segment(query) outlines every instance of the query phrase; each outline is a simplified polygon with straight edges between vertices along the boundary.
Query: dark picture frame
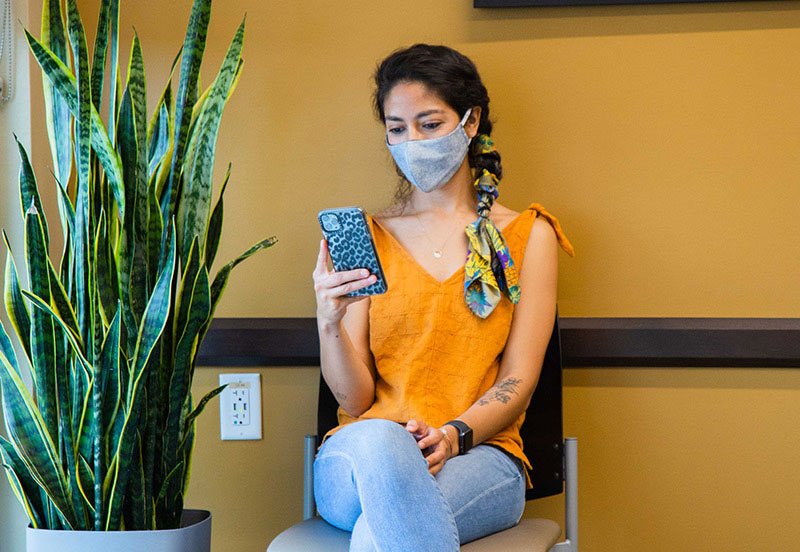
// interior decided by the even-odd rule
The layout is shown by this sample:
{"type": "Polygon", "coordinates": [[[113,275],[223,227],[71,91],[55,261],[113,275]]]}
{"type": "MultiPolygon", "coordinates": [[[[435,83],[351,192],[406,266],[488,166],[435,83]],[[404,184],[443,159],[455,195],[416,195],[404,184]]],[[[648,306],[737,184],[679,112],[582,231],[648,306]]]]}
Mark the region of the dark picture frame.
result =
{"type": "Polygon", "coordinates": [[[742,1],[744,0],[474,0],[473,7],[478,8],[528,7],[584,6],[605,5],[640,4],[666,4],[689,3],[712,3],[742,1]]]}

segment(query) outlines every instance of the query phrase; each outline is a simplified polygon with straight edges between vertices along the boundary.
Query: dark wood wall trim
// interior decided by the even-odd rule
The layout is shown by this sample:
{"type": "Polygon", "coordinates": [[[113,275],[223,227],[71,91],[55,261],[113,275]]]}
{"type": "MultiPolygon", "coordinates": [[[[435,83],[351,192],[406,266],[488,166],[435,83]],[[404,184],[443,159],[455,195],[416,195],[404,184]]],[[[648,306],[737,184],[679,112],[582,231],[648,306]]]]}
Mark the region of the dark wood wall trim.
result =
{"type": "MultiPolygon", "coordinates": [[[[563,363],[568,368],[609,367],[800,367],[800,319],[776,318],[572,318],[562,317],[560,321],[563,363]]],[[[198,361],[198,366],[314,366],[319,364],[319,347],[315,318],[219,318],[214,321],[201,349],[198,361]]]]}

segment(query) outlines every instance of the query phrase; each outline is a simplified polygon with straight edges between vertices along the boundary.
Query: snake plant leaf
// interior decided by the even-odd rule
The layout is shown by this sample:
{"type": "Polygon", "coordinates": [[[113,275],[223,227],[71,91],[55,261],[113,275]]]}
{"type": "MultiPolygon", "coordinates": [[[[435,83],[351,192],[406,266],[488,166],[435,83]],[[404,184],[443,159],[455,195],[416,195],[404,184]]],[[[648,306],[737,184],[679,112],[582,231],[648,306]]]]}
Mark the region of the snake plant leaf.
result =
{"type": "MultiPolygon", "coordinates": [[[[126,470],[129,474],[127,494],[124,504],[123,518],[125,526],[146,527],[145,485],[143,449],[143,445],[141,431],[137,431],[135,436],[133,450],[126,470]]],[[[143,401],[146,402],[146,393],[143,401]]]]}
{"type": "Polygon", "coordinates": [[[116,123],[118,100],[119,78],[119,21],[120,17],[119,6],[119,0],[103,0],[104,3],[108,2],[110,6],[109,10],[110,36],[110,64],[111,72],[109,80],[110,93],[109,94],[109,136],[114,136],[116,131],[116,123]]]}
{"type": "Polygon", "coordinates": [[[149,271],[149,281],[155,281],[158,270],[158,264],[157,260],[160,254],[162,244],[163,224],[157,198],[157,191],[154,183],[151,181],[148,192],[148,198],[150,205],[149,212],[147,244],[148,244],[147,262],[149,271]]]}
{"type": "Polygon", "coordinates": [[[211,288],[212,317],[217,305],[226,286],[232,270],[239,264],[259,251],[270,247],[277,243],[277,238],[273,236],[256,243],[238,257],[221,268],[214,278],[211,288]]]}
{"type": "MultiPolygon", "coordinates": [[[[93,453],[93,436],[92,432],[94,416],[94,410],[93,391],[94,379],[91,374],[86,375],[83,371],[75,370],[73,376],[75,380],[73,393],[72,404],[77,407],[77,411],[73,414],[74,426],[73,432],[75,436],[76,450],[78,455],[87,458],[91,458],[93,453]]],[[[87,507],[93,508],[93,501],[88,501],[87,507]]],[[[87,488],[91,489],[94,487],[94,482],[87,488]]],[[[88,470],[93,473],[92,469],[88,470]]]]}
{"type": "MultiPolygon", "coordinates": [[[[29,206],[34,205],[39,213],[44,212],[35,176],[26,150],[14,133],[14,138],[18,147],[21,163],[19,176],[20,198],[20,205],[23,216],[29,206]]],[[[45,244],[49,250],[49,231],[46,219],[43,216],[41,220],[44,230],[45,244]]]]}
{"type": "MultiPolygon", "coordinates": [[[[31,351],[31,369],[35,376],[35,385],[37,404],[41,410],[47,431],[54,436],[58,435],[58,409],[55,383],[56,379],[55,335],[52,318],[35,309],[31,313],[31,329],[30,333],[31,351]]],[[[50,288],[48,262],[48,256],[40,214],[33,204],[25,215],[25,238],[26,260],[32,294],[42,298],[47,305],[50,301],[50,288]]]]}
{"type": "Polygon", "coordinates": [[[169,147],[170,139],[170,115],[166,103],[161,102],[156,112],[157,116],[149,132],[150,136],[149,146],[148,172],[148,179],[152,181],[156,175],[156,171],[164,159],[169,147]]]}
{"type": "Polygon", "coordinates": [[[99,362],[95,367],[93,378],[93,427],[92,431],[94,463],[93,467],[94,477],[95,515],[94,526],[95,530],[100,530],[107,511],[103,486],[107,466],[105,453],[106,447],[105,437],[106,433],[105,428],[108,421],[112,419],[116,412],[121,406],[122,398],[119,384],[121,320],[121,309],[118,302],[117,309],[101,348],[99,362]]]}
{"type": "MultiPolygon", "coordinates": [[[[138,196],[139,190],[136,184],[138,168],[138,157],[134,109],[132,102],[130,90],[126,88],[120,106],[118,122],[119,128],[119,148],[123,165],[123,171],[125,182],[130,184],[126,187],[126,203],[129,207],[124,222],[124,228],[118,253],[119,273],[119,287],[123,308],[123,320],[126,327],[135,329],[139,324],[147,302],[146,265],[146,238],[143,240],[140,234],[141,215],[137,214],[139,201],[138,196]]],[[[136,334],[132,331],[128,333],[127,349],[132,351],[136,343],[136,334]]]]}
{"type": "Polygon", "coordinates": [[[159,148],[159,144],[163,140],[164,144],[169,143],[172,138],[172,130],[173,126],[171,117],[173,101],[172,82],[174,72],[183,50],[182,46],[173,60],[166,86],[164,88],[161,95],[156,103],[156,107],[149,123],[147,133],[149,172],[151,179],[153,166],[161,158],[156,152],[159,148]],[[163,130],[167,135],[162,138],[160,134],[163,130]]]}
{"type": "Polygon", "coordinates": [[[173,371],[168,388],[169,392],[167,423],[164,439],[165,460],[169,469],[179,461],[178,454],[179,444],[182,439],[181,431],[183,427],[182,422],[186,398],[190,393],[191,376],[193,368],[194,350],[197,346],[198,335],[207,323],[210,316],[210,292],[208,275],[200,256],[199,241],[195,236],[190,249],[190,254],[184,272],[179,291],[175,329],[176,342],[173,371]]]}
{"type": "Polygon", "coordinates": [[[6,249],[7,254],[6,259],[4,293],[4,300],[6,311],[16,334],[19,338],[27,358],[31,359],[30,334],[30,314],[22,296],[18,274],[12,250],[6,232],[2,230],[2,234],[6,249]]]}
{"type": "MultiPolygon", "coordinates": [[[[3,409],[8,435],[18,454],[33,478],[46,493],[49,500],[62,517],[62,521],[69,528],[73,528],[74,514],[68,494],[67,478],[62,469],[58,459],[57,449],[33,399],[18,372],[18,368],[12,367],[8,358],[0,351],[0,385],[3,391],[3,409]]],[[[0,333],[5,334],[5,330],[0,325],[0,333]]]]}
{"type": "MultiPolygon", "coordinates": [[[[91,219],[95,210],[91,207],[92,195],[90,179],[91,163],[92,111],[96,112],[92,104],[91,95],[91,76],[88,58],[88,50],[85,33],[77,6],[76,0],[67,0],[67,21],[69,40],[72,48],[73,60],[75,67],[75,81],[77,112],[73,111],[76,121],[75,153],[77,169],[77,179],[75,239],[76,252],[75,261],[75,280],[77,320],[82,331],[86,357],[92,362],[94,357],[94,324],[93,319],[95,310],[93,306],[91,265],[93,264],[91,242],[93,235],[91,219]]],[[[76,505],[76,512],[82,512],[76,505]]]]}
{"type": "Polygon", "coordinates": [[[103,0],[100,8],[93,52],[92,70],[91,79],[91,95],[95,109],[100,113],[102,101],[102,95],[104,83],[105,66],[109,40],[109,28],[111,24],[111,3],[107,0],[103,0]]]}
{"type": "MultiPolygon", "coordinates": [[[[60,186],[65,187],[69,181],[72,168],[72,154],[70,141],[66,139],[71,133],[71,117],[69,107],[47,78],[43,78],[43,83],[47,131],[49,140],[55,173],[60,186]]],[[[42,43],[52,51],[54,55],[64,63],[68,64],[68,48],[60,0],[45,0],[43,4],[41,34],[42,32],[42,43]]]]}
{"type": "MultiPolygon", "coordinates": [[[[199,239],[195,237],[190,248],[190,253],[184,271],[178,293],[178,299],[174,333],[176,342],[173,369],[169,383],[166,424],[164,435],[163,455],[167,470],[171,471],[173,467],[182,462],[179,445],[182,440],[182,420],[186,417],[187,407],[186,402],[191,393],[191,382],[198,336],[210,317],[210,292],[208,275],[200,256],[199,239]]],[[[177,522],[182,510],[182,501],[166,503],[167,515],[177,522]]],[[[182,479],[175,478],[167,495],[173,497],[180,492],[182,479]]]]}
{"type": "Polygon", "coordinates": [[[208,95],[197,117],[196,125],[189,141],[184,168],[184,179],[178,216],[178,225],[179,247],[182,247],[182,259],[186,259],[193,235],[199,236],[204,247],[210,212],[212,180],[217,138],[223,109],[228,99],[241,58],[245,29],[244,19],[235,33],[219,71],[208,95]]]}
{"type": "MultiPolygon", "coordinates": [[[[83,454],[78,454],[77,471],[77,476],[76,480],[77,486],[82,501],[82,506],[88,510],[88,515],[93,522],[96,517],[93,502],[93,498],[87,490],[93,491],[95,487],[94,476],[90,465],[83,454]]],[[[86,527],[85,530],[90,530],[92,527],[86,527]]]]}
{"type": "Polygon", "coordinates": [[[133,126],[135,131],[136,161],[135,181],[126,180],[126,184],[135,186],[137,201],[143,201],[142,206],[137,205],[133,210],[136,217],[136,224],[137,238],[142,237],[146,231],[148,210],[147,189],[149,180],[147,171],[148,161],[148,152],[146,135],[147,129],[146,77],[140,41],[137,33],[134,32],[128,68],[128,77],[126,90],[130,95],[131,104],[133,115],[133,126]]]}
{"type": "Polygon", "coordinates": [[[184,467],[183,463],[181,462],[172,469],[166,476],[163,481],[162,486],[157,495],[154,502],[157,504],[161,502],[167,496],[168,490],[172,483],[173,479],[182,474],[182,471],[184,467]]]}
{"type": "Polygon", "coordinates": [[[39,528],[44,526],[43,514],[44,510],[39,487],[22,460],[10,442],[0,436],[0,458],[5,469],[15,495],[22,504],[34,528],[39,528]]]}
{"type": "Polygon", "coordinates": [[[88,50],[85,33],[77,6],[76,0],[67,0],[67,15],[69,39],[72,47],[73,59],[76,69],[75,73],[77,97],[77,113],[72,112],[76,118],[76,129],[77,133],[76,148],[76,157],[78,172],[78,187],[89,187],[90,158],[92,126],[92,113],[93,109],[91,97],[91,77],[88,59],[88,50]]]}
{"type": "Polygon", "coordinates": [[[205,395],[190,414],[186,418],[183,429],[184,441],[180,444],[182,449],[186,443],[185,439],[190,433],[191,429],[194,424],[197,417],[202,413],[209,402],[218,395],[223,392],[227,385],[226,384],[216,388],[205,395]]]}
{"type": "Polygon", "coordinates": [[[220,191],[218,200],[212,212],[207,233],[205,251],[205,263],[207,270],[211,270],[218,248],[221,235],[224,209],[223,198],[231,173],[231,164],[229,163],[220,191]]]}
{"type": "Polygon", "coordinates": [[[194,423],[189,428],[187,435],[185,435],[185,443],[182,448],[182,452],[184,457],[184,463],[185,467],[182,476],[182,491],[176,501],[180,500],[180,502],[187,491],[192,469],[192,452],[196,436],[194,423]]]}
{"type": "Polygon", "coordinates": [[[17,373],[19,376],[19,367],[15,351],[7,333],[4,330],[0,332],[0,354],[4,355],[8,360],[10,365],[17,373]]]}
{"type": "MultiPolygon", "coordinates": [[[[59,93],[65,100],[73,116],[80,116],[80,108],[75,77],[66,65],[57,58],[52,52],[29,33],[25,30],[26,37],[31,51],[45,74],[59,93]]],[[[101,163],[105,172],[122,218],[125,210],[124,197],[124,188],[121,162],[113,146],[97,111],[91,106],[91,112],[92,132],[91,133],[92,147],[101,163]]]]}
{"type": "Polygon", "coordinates": [[[184,156],[188,139],[192,108],[196,99],[196,91],[211,12],[211,0],[194,0],[184,42],[178,91],[176,102],[176,107],[174,135],[174,150],[168,179],[161,202],[163,220],[170,220],[174,212],[175,203],[179,193],[180,175],[184,162],[184,156]]]}
{"type": "Polygon", "coordinates": [[[22,290],[22,294],[27,298],[36,309],[32,310],[32,314],[37,312],[37,310],[41,311],[51,320],[57,323],[64,332],[64,334],[82,368],[87,372],[91,372],[91,364],[84,355],[81,346],[78,336],[73,334],[68,326],[50,306],[49,304],[40,297],[31,292],[26,290],[22,290]]]}
{"type": "Polygon", "coordinates": [[[60,184],[56,187],[58,191],[58,202],[60,215],[66,223],[63,228],[64,234],[67,235],[74,235],[75,229],[75,211],[70,198],[65,187],[60,184]]]}
{"type": "Polygon", "coordinates": [[[67,293],[51,262],[47,259],[48,268],[50,273],[50,296],[57,315],[76,338],[79,346],[83,350],[83,344],[81,340],[80,331],[78,324],[76,315],[67,293]]]}
{"type": "Polygon", "coordinates": [[[156,346],[150,360],[150,365],[147,369],[148,377],[145,388],[145,410],[146,419],[143,425],[141,479],[143,490],[142,512],[144,520],[143,527],[155,528],[155,503],[152,498],[154,495],[159,466],[162,456],[160,445],[162,432],[160,426],[161,422],[160,413],[163,412],[162,405],[163,400],[161,396],[164,390],[162,374],[163,368],[161,364],[163,342],[159,342],[156,346]]]}
{"type": "Polygon", "coordinates": [[[111,242],[108,235],[109,229],[107,222],[105,209],[102,208],[94,239],[94,258],[96,262],[95,274],[98,291],[98,301],[99,313],[106,326],[110,325],[110,320],[117,309],[119,298],[118,274],[116,260],[111,242]]]}
{"type": "Polygon", "coordinates": [[[151,354],[165,327],[171,306],[172,281],[175,268],[175,238],[173,233],[166,254],[166,259],[147,306],[138,331],[136,348],[132,361],[131,372],[126,401],[125,421],[112,462],[113,470],[107,475],[113,477],[109,498],[109,511],[105,527],[108,531],[120,525],[121,509],[129,474],[128,468],[137,430],[137,426],[141,408],[143,377],[151,354]]]}

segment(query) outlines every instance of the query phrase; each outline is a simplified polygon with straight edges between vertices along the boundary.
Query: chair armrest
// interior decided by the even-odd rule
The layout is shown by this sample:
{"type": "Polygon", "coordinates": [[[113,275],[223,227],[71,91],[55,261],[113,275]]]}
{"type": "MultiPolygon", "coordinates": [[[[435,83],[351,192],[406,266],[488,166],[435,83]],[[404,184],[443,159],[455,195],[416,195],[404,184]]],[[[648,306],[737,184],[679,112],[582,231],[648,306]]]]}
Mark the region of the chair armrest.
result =
{"type": "Polygon", "coordinates": [[[317,435],[305,435],[304,442],[304,484],[303,507],[303,519],[308,520],[314,517],[316,513],[316,509],[314,495],[313,467],[316,450],[317,435]]]}

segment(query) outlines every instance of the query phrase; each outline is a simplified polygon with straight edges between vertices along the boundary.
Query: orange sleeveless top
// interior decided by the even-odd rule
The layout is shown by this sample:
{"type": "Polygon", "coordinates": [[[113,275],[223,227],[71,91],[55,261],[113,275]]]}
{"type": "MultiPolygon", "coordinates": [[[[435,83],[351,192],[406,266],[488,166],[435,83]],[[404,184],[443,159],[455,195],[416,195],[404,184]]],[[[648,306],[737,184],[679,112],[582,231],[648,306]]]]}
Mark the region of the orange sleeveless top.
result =
{"type": "MultiPolygon", "coordinates": [[[[440,283],[420,266],[393,236],[376,221],[369,217],[377,250],[388,285],[387,293],[370,297],[369,318],[370,347],[377,372],[375,400],[371,407],[358,418],[353,418],[340,408],[337,416],[341,425],[358,420],[378,418],[404,423],[411,419],[419,419],[436,428],[462,414],[494,384],[510,329],[514,306],[505,295],[487,319],[481,319],[470,311],[464,299],[464,267],[440,283]]],[[[535,203],[509,223],[502,231],[516,266],[521,268],[532,225],[537,217],[542,217],[553,226],[561,246],[572,256],[572,248],[557,220],[540,205],[535,203]]],[[[531,465],[523,452],[519,429],[524,419],[524,412],[517,420],[483,443],[497,446],[520,459],[529,470],[531,465]]]]}

